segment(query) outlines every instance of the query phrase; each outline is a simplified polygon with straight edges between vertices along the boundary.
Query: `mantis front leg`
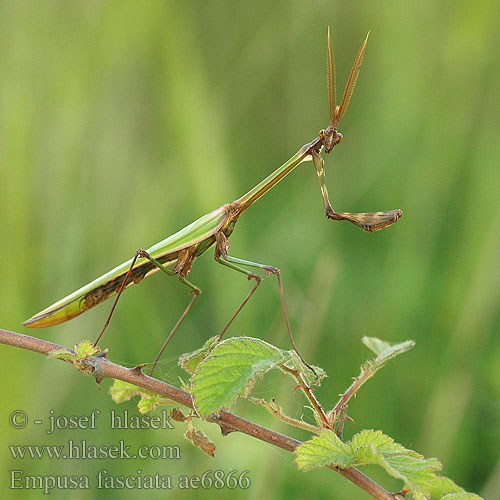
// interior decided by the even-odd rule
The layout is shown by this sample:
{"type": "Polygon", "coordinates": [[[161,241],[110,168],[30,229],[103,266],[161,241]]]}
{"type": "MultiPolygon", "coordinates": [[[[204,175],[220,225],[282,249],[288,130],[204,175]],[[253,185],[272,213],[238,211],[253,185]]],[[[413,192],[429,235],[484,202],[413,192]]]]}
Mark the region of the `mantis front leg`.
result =
{"type": "Polygon", "coordinates": [[[367,212],[363,213],[335,212],[331,205],[328,195],[325,179],[324,161],[319,152],[312,148],[311,152],[312,158],[320,184],[322,195],[324,202],[326,214],[327,217],[334,220],[346,220],[360,227],[367,232],[372,232],[377,231],[395,223],[403,214],[402,210],[398,209],[384,212],[367,212]]]}

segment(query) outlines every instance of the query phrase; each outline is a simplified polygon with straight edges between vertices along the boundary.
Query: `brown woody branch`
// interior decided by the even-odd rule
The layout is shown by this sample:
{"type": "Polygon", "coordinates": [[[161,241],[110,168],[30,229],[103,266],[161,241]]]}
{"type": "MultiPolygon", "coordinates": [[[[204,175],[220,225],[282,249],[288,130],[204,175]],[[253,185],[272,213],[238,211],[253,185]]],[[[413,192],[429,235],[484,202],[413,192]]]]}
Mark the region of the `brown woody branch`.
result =
{"type": "MultiPolygon", "coordinates": [[[[98,382],[107,377],[121,380],[138,386],[173,400],[182,405],[192,409],[194,404],[191,395],[176,387],[148,376],[143,373],[140,368],[129,369],[109,361],[106,356],[94,356],[88,362],[94,367],[93,374],[98,382]]],[[[209,420],[216,423],[220,426],[223,435],[238,431],[246,434],[291,452],[302,443],[292,438],[266,428],[237,416],[225,410],[221,410],[216,414],[212,414],[209,420]]],[[[55,350],[66,349],[62,346],[41,339],[6,330],[0,329],[0,343],[33,351],[46,355],[55,350]]],[[[348,479],[376,499],[383,500],[394,500],[402,497],[398,494],[392,494],[379,485],[354,467],[342,469],[333,465],[329,467],[348,479]]]]}

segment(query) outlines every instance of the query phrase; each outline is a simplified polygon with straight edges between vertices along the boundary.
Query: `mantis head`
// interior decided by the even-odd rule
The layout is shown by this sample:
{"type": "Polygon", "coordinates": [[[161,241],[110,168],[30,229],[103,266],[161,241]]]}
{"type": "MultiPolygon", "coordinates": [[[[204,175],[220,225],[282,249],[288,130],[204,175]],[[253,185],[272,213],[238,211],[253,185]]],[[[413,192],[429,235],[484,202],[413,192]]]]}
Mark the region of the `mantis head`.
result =
{"type": "Polygon", "coordinates": [[[319,135],[323,143],[324,149],[326,153],[330,153],[334,148],[338,144],[342,141],[343,135],[331,126],[325,130],[321,130],[319,135]]]}

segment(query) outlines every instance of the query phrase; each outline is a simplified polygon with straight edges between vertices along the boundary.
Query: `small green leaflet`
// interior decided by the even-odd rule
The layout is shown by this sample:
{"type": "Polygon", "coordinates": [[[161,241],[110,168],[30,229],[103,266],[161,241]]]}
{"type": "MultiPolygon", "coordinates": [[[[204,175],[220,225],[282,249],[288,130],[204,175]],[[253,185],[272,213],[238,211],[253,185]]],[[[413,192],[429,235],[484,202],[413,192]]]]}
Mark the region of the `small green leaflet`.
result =
{"type": "Polygon", "coordinates": [[[350,442],[342,442],[338,436],[331,430],[325,430],[317,436],[299,446],[295,451],[297,456],[295,460],[299,468],[306,471],[331,464],[343,468],[362,465],[373,464],[382,466],[388,474],[402,480],[407,488],[418,494],[413,498],[429,498],[432,486],[432,480],[436,478],[435,471],[440,470],[442,465],[436,458],[426,459],[421,455],[412,450],[408,450],[380,431],[364,430],[354,436],[350,442]]]}
{"type": "Polygon", "coordinates": [[[259,339],[247,337],[236,337],[224,341],[217,345],[208,356],[203,359],[196,369],[192,378],[192,394],[195,398],[195,403],[200,416],[205,417],[223,407],[229,409],[233,402],[240,396],[248,395],[255,383],[257,376],[262,376],[276,365],[281,364],[288,360],[289,354],[259,339]]]}
{"type": "Polygon", "coordinates": [[[49,353],[49,357],[57,359],[65,359],[69,361],[76,360],[88,359],[92,356],[101,352],[98,347],[94,347],[89,341],[83,341],[79,344],[75,345],[74,353],[69,350],[64,348],[52,351],[49,353]]]}
{"type": "Polygon", "coordinates": [[[83,341],[79,344],[75,345],[74,352],[64,348],[52,351],[48,355],[49,357],[64,360],[72,364],[80,371],[88,376],[94,372],[95,368],[93,364],[87,361],[93,356],[100,353],[100,349],[92,344],[88,341],[83,341]]]}
{"type": "Polygon", "coordinates": [[[141,414],[145,414],[154,409],[159,405],[176,404],[174,401],[156,394],[130,383],[115,379],[113,385],[110,387],[109,392],[114,402],[118,404],[129,400],[133,397],[139,395],[141,398],[137,405],[138,409],[141,414]]]}
{"type": "Polygon", "coordinates": [[[374,337],[370,337],[364,336],[361,341],[373,352],[378,356],[374,359],[369,361],[370,364],[374,365],[373,368],[379,368],[388,360],[411,349],[415,344],[414,340],[410,340],[398,343],[392,344],[374,337]]]}

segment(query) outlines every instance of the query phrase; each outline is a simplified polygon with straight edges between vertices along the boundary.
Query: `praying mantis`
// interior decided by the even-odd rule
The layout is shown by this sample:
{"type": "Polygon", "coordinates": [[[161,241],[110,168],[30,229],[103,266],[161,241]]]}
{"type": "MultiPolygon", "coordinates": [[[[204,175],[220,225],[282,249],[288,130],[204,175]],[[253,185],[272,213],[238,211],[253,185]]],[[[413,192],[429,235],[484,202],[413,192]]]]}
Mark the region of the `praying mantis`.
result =
{"type": "Polygon", "coordinates": [[[340,105],[336,105],[336,76],[334,56],[331,44],[330,30],[328,27],[327,50],[327,71],[330,124],[326,129],[320,131],[318,137],[301,147],[297,153],[262,181],[237,200],[219,207],[146,250],[139,249],[132,258],[38,313],[23,323],[28,328],[41,328],[56,325],[76,317],[112,296],[116,298],[103,328],[94,345],[98,344],[110,321],[123,290],[160,270],[168,276],[177,276],[193,295],[188,305],[170,332],[154,361],[151,374],[170,340],[192,307],[201,292],[200,288],[186,279],[196,258],[215,245],[215,259],[218,263],[246,275],[249,280],[256,280],[253,286],[219,335],[219,341],[230,325],[261,283],[263,276],[245,268],[263,271],[266,276],[273,274],[277,277],[284,316],[290,342],[293,348],[303,362],[310,368],[299,353],[294,341],[286,308],[281,274],[277,267],[232,257],[228,253],[230,245],[228,241],[240,216],[253,204],[301,163],[312,160],[318,177],[327,217],[333,220],[346,220],[369,232],[377,231],[393,224],[402,216],[402,211],[398,209],[385,212],[371,212],[361,213],[335,212],[330,203],[325,178],[325,167],[321,152],[330,153],[344,138],[337,128],[349,105],[357,80],[370,32],[366,37],[353,64],[340,105]]]}

